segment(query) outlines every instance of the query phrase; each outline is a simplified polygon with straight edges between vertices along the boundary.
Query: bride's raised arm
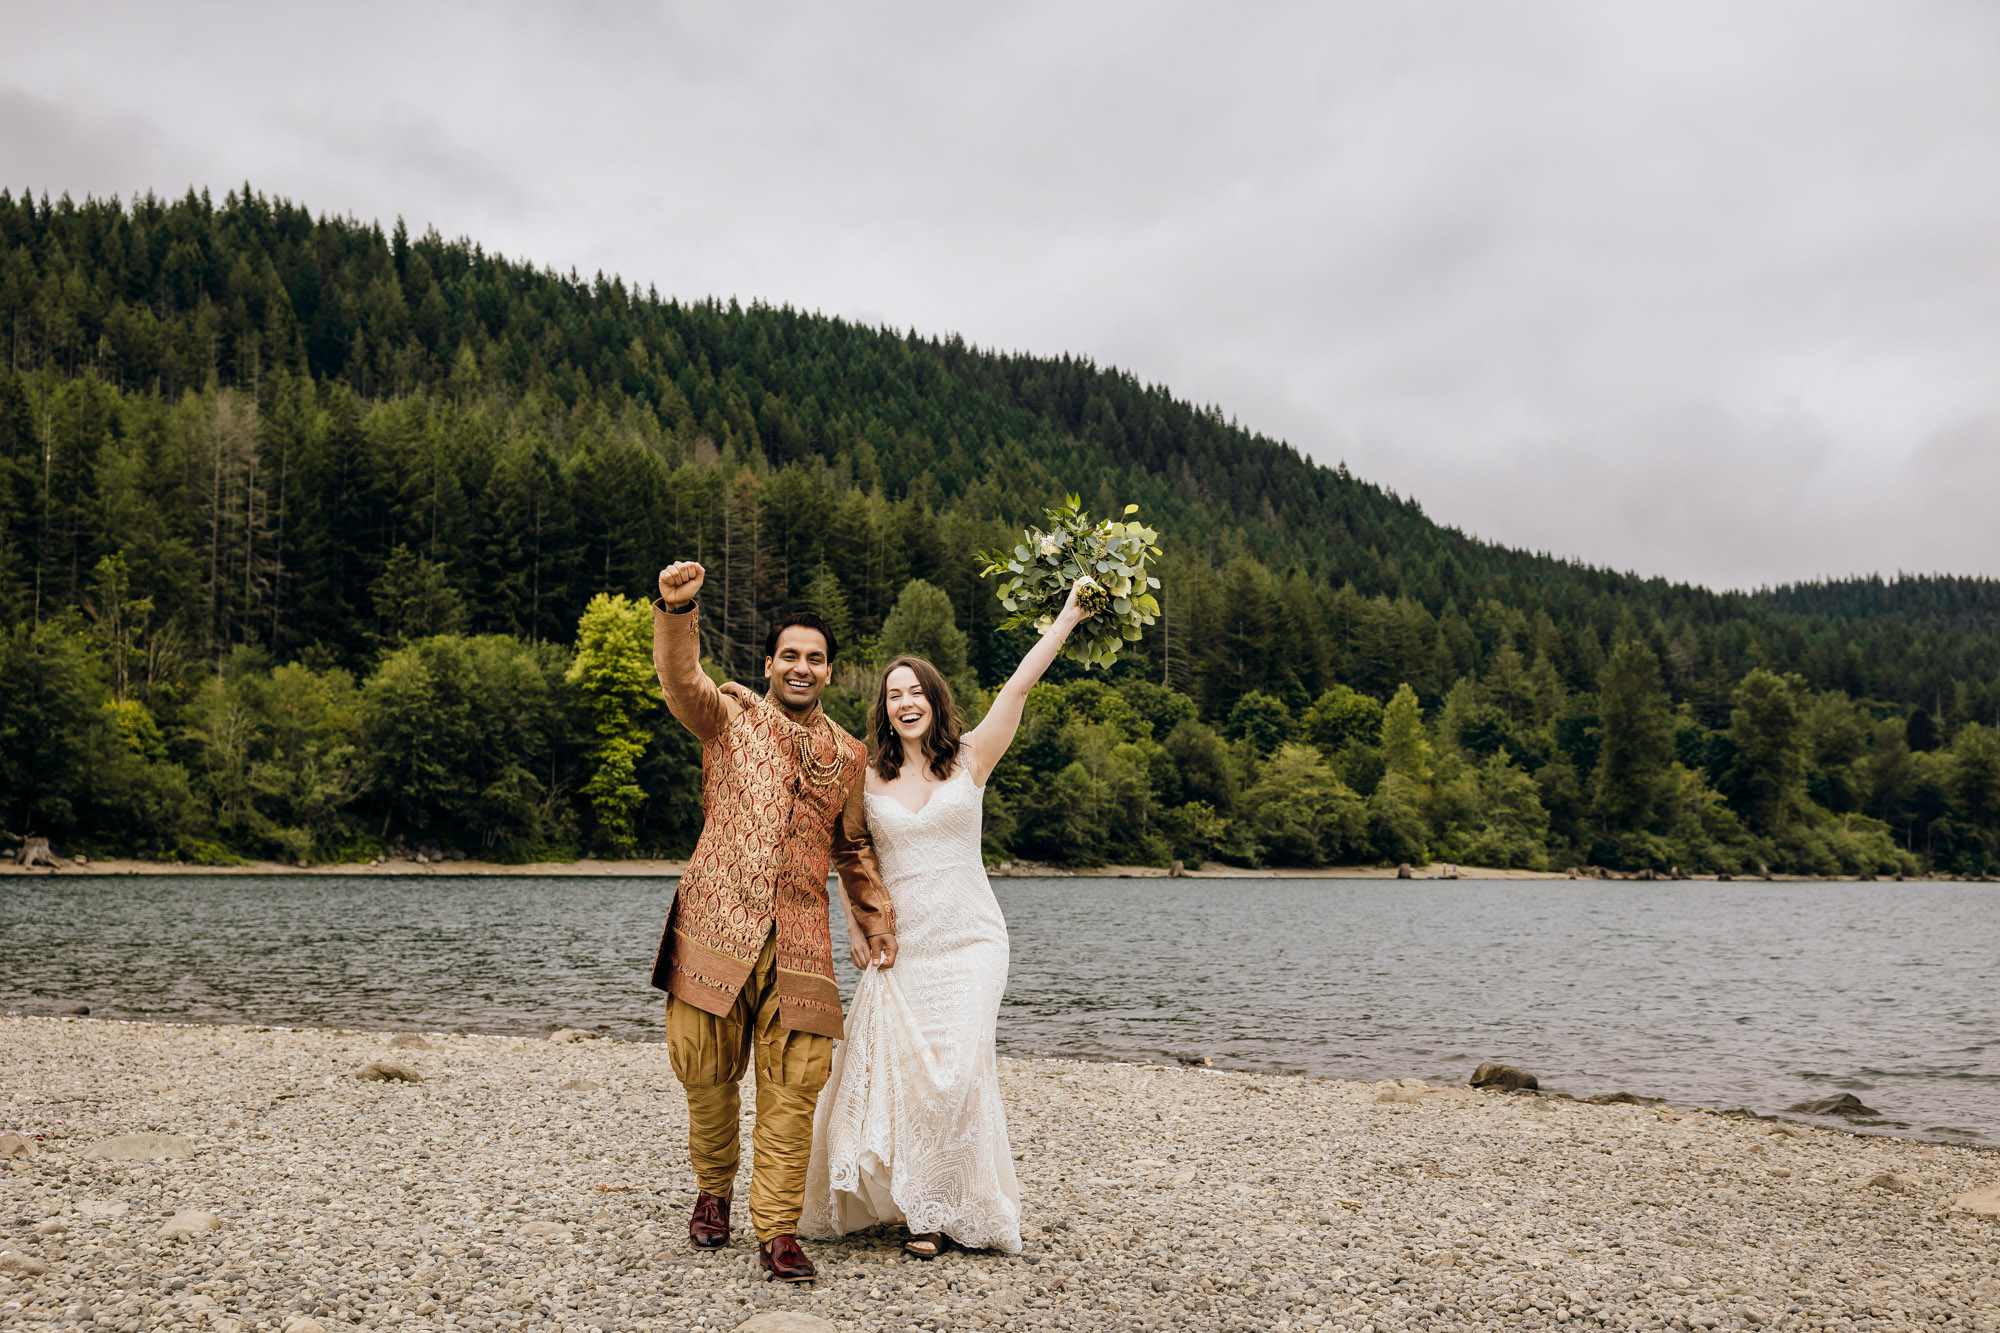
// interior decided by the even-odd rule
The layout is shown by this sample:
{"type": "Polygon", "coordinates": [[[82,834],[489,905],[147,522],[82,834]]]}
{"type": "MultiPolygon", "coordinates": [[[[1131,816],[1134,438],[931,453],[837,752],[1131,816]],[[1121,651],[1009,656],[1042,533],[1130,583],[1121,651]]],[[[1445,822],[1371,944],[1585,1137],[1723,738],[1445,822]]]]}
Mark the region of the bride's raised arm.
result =
{"type": "Polygon", "coordinates": [[[972,751],[974,783],[983,785],[1010,746],[1018,730],[1029,691],[1036,684],[1057,656],[1074,627],[1090,614],[1078,605],[1078,590],[1087,580],[1080,579],[1072,588],[1063,607],[1039,642],[1026,654],[1017,669],[995,697],[982,722],[964,736],[972,751]]]}

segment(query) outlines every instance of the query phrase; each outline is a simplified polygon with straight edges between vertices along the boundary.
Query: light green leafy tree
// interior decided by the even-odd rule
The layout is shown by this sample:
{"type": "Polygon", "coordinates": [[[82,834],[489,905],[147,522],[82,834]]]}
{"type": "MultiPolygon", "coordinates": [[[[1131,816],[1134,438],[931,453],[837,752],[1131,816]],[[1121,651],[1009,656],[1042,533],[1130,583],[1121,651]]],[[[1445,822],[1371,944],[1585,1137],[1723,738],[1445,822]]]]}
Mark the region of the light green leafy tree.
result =
{"type": "Polygon", "coordinates": [[[571,656],[549,644],[531,646],[500,636],[438,635],[415,642],[386,656],[362,687],[360,743],[371,792],[384,814],[378,837],[400,833],[466,841],[470,847],[511,855],[553,851],[546,839],[558,828],[551,812],[560,738],[568,733],[561,696],[571,656]]]}
{"type": "Polygon", "coordinates": [[[1405,682],[1398,689],[1382,713],[1381,743],[1387,770],[1402,777],[1419,788],[1430,780],[1432,773],[1433,751],[1423,726],[1421,708],[1415,691],[1405,682]]]}
{"type": "Polygon", "coordinates": [[[1282,700],[1265,692],[1253,690],[1244,694],[1235,704],[1228,721],[1226,733],[1232,740],[1248,740],[1259,757],[1269,756],[1290,740],[1294,729],[1293,721],[1290,711],[1282,700]]]}
{"type": "Polygon", "coordinates": [[[1335,775],[1324,756],[1312,746],[1290,742],[1280,747],[1263,770],[1258,783],[1245,794],[1245,819],[1250,823],[1265,860],[1272,864],[1312,866],[1356,861],[1365,856],[1367,815],[1362,800],[1335,775]]]}
{"type": "Polygon", "coordinates": [[[1428,830],[1420,808],[1415,781],[1393,769],[1385,773],[1367,803],[1368,833],[1372,849],[1381,860],[1393,863],[1426,864],[1429,858],[1428,830]]]}
{"type": "Polygon", "coordinates": [[[1350,744],[1373,745],[1382,737],[1382,705],[1342,684],[1317,698],[1300,721],[1300,728],[1306,740],[1331,759],[1350,744]]]}
{"type": "Polygon", "coordinates": [[[1545,869],[1547,865],[1546,839],[1549,821],[1533,778],[1511,762],[1511,757],[1503,750],[1491,755],[1476,772],[1483,821],[1460,858],[1475,864],[1504,868],[1545,869]]]}
{"type": "Polygon", "coordinates": [[[611,850],[628,854],[636,844],[635,815],[646,796],[635,776],[650,739],[656,678],[651,655],[651,612],[646,603],[620,595],[598,594],[589,602],[579,622],[576,656],[566,675],[595,719],[595,741],[587,753],[589,775],[581,790],[593,807],[603,842],[611,850]]]}

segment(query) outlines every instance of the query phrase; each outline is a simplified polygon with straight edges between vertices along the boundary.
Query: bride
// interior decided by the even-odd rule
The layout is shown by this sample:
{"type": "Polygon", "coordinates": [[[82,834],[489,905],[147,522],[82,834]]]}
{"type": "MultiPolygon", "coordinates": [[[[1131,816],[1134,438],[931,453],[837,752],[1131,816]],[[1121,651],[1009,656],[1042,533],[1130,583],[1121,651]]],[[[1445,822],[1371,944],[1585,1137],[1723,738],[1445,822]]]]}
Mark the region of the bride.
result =
{"type": "Polygon", "coordinates": [[[932,664],[919,657],[898,657],[885,672],[871,718],[872,763],[864,779],[868,822],[897,921],[899,948],[893,971],[874,966],[849,914],[851,956],[862,973],[816,1114],[802,1233],[826,1239],[881,1223],[902,1219],[911,1234],[904,1248],[921,1258],[935,1258],[947,1243],[1020,1252],[1020,1199],[997,1080],[995,1027],[1008,969],[1008,933],[980,857],[983,785],[1015,737],[1029,690],[1042,676],[1085,613],[1073,586],[1064,608],[998,694],[980,725],[965,732],[948,686],[932,664]]]}

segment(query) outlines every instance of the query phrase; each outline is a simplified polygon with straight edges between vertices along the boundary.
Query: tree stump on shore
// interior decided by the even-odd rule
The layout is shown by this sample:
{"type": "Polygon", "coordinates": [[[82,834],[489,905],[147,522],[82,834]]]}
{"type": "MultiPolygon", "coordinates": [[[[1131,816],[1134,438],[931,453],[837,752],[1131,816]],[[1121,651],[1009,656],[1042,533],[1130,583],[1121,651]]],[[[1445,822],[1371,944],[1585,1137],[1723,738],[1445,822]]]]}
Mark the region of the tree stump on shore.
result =
{"type": "Polygon", "coordinates": [[[26,837],[17,855],[17,862],[26,869],[40,865],[44,865],[52,869],[61,868],[62,861],[54,854],[46,837],[26,837]]]}

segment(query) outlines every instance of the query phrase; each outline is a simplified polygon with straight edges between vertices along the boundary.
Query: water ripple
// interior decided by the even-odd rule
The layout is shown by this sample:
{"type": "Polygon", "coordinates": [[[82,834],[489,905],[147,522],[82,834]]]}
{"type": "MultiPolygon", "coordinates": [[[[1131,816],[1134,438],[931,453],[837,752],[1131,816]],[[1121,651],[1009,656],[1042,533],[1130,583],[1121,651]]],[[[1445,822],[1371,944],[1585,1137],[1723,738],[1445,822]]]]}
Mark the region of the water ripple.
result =
{"type": "MultiPolygon", "coordinates": [[[[1992,1003],[1991,962],[2000,955],[2000,894],[1981,884],[1772,884],[1301,880],[1011,880],[995,884],[1013,935],[1013,972],[999,1032],[1007,1052],[1150,1060],[1202,1055],[1223,1066],[1348,1077],[1463,1079],[1481,1059],[1500,1058],[1578,1095],[1615,1091],[1767,1112],[1838,1089],[1864,1093],[1897,1133],[2000,1141],[2000,1020],[1992,1003]]],[[[625,878],[123,877],[0,879],[0,1009],[43,1013],[80,1000],[107,1017],[522,1032],[577,1025],[632,1039],[656,1039],[661,998],[646,982],[672,882],[625,878]]]]}

